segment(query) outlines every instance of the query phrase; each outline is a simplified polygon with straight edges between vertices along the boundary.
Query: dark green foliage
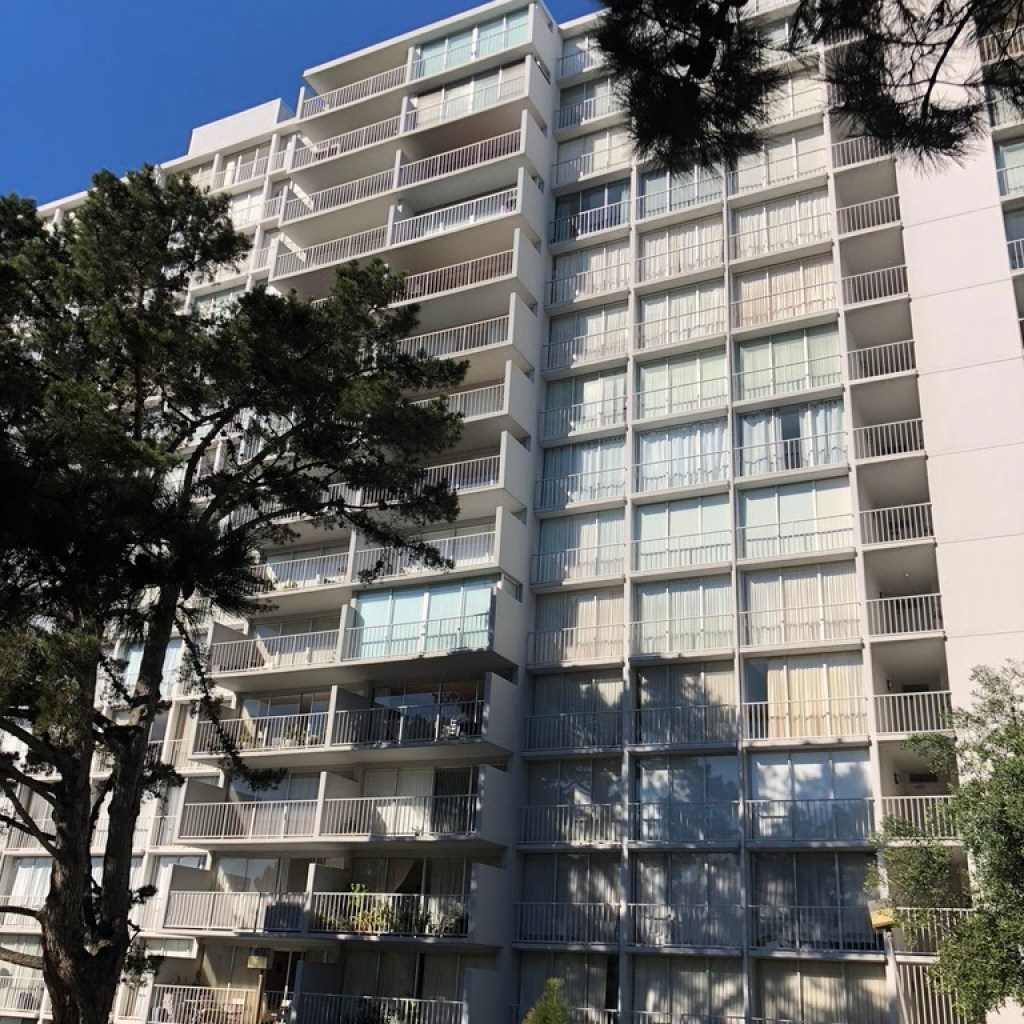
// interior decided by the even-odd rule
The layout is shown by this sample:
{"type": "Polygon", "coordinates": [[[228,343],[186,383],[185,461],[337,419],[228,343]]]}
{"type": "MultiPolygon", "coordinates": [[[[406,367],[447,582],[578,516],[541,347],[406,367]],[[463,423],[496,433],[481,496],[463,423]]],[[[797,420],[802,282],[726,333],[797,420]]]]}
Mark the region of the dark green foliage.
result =
{"type": "Polygon", "coordinates": [[[523,1024],[570,1024],[570,1012],[564,996],[564,985],[561,979],[553,978],[546,980],[543,993],[524,1018],[523,1024]]]}

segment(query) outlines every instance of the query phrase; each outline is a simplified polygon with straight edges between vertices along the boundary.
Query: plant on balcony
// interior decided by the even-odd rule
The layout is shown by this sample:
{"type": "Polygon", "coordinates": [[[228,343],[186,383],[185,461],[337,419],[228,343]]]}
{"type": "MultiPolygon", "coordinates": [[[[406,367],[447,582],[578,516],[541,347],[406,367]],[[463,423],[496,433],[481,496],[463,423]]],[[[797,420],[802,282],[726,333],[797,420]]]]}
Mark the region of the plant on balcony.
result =
{"type": "Polygon", "coordinates": [[[351,883],[350,890],[356,897],[353,901],[354,909],[347,923],[349,930],[374,934],[380,934],[395,930],[396,915],[387,902],[367,893],[365,885],[358,883],[351,883]]]}
{"type": "Polygon", "coordinates": [[[0,947],[0,959],[42,971],[57,1024],[106,1024],[121,973],[147,967],[145,958],[130,956],[130,909],[153,891],[131,888],[132,837],[142,801],[182,782],[174,768],[147,755],[149,727],[163,708],[163,669],[172,637],[184,642],[183,674],[229,771],[257,787],[276,783],[276,774],[251,771],[221,719],[202,645],[210,605],[242,617],[266,606],[259,597],[265,579],[251,559],[252,550],[290,540],[296,520],[358,529],[383,548],[400,548],[436,566],[448,563],[416,533],[425,523],[453,519],[458,502],[445,481],[425,486],[420,466],[456,441],[461,425],[442,400],[413,405],[415,391],[445,392],[461,380],[463,365],[407,354],[400,344],[416,326],[416,308],[401,303],[404,283],[381,263],[341,268],[323,305],[256,288],[219,307],[186,302],[188,288],[245,259],[250,243],[230,224],[226,198],[208,196],[185,178],[145,169],[122,178],[100,172],[74,214],[45,228],[31,200],[0,198],[0,590],[0,732],[24,746],[0,758],[0,823],[36,842],[54,863],[44,906],[4,909],[40,923],[43,953],[35,955],[0,947]],[[112,771],[93,787],[88,772],[95,754],[112,758],[112,771]],[[90,850],[100,812],[114,822],[97,850],[90,850]]]}

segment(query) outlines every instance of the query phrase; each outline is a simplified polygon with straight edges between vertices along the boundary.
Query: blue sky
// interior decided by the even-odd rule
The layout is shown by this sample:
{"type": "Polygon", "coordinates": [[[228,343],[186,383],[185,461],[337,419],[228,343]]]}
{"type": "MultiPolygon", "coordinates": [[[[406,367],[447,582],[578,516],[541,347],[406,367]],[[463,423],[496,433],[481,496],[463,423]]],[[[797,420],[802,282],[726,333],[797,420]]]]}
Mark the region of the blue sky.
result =
{"type": "MultiPolygon", "coordinates": [[[[3,14],[5,45],[0,67],[0,112],[7,127],[0,148],[0,195],[13,191],[45,202],[86,188],[91,174],[102,166],[121,173],[146,161],[159,162],[185,153],[191,128],[279,96],[293,107],[306,68],[466,9],[473,0],[173,0],[6,0],[3,14]]],[[[561,22],[596,10],[595,0],[549,0],[547,6],[561,22]]]]}

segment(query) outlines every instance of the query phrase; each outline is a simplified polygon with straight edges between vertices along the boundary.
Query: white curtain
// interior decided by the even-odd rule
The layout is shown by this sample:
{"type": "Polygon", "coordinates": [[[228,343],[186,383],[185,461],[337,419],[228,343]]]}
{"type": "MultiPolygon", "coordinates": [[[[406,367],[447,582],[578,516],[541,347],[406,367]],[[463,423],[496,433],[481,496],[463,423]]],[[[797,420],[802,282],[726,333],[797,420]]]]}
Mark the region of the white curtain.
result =
{"type": "Polygon", "coordinates": [[[727,470],[728,460],[727,421],[723,419],[702,422],[641,434],[638,439],[638,490],[645,491],[698,484],[723,478],[727,470]]]}
{"type": "Polygon", "coordinates": [[[724,349],[712,349],[683,355],[664,361],[639,364],[637,404],[639,418],[654,417],[690,411],[725,401],[726,393],[726,355],[724,349]]]}
{"type": "Polygon", "coordinates": [[[651,348],[717,333],[724,329],[725,315],[725,291],[723,282],[712,281],[664,293],[642,297],[640,301],[640,321],[639,342],[641,348],[651,348]]]}

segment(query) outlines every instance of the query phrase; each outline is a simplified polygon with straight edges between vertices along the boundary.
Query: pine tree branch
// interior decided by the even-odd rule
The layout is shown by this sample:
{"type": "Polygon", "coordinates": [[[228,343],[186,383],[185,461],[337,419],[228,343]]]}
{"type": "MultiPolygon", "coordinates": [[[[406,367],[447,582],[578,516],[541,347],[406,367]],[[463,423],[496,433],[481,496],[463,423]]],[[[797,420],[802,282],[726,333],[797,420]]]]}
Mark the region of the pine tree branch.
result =
{"type": "Polygon", "coordinates": [[[32,918],[39,920],[40,910],[14,905],[5,905],[0,902],[0,918],[5,914],[19,915],[32,918]]]}
{"type": "Polygon", "coordinates": [[[0,811],[0,823],[9,825],[36,839],[51,856],[56,856],[55,835],[43,832],[38,826],[18,796],[16,787],[10,786],[4,779],[0,778],[0,789],[10,802],[18,817],[0,811]]]}
{"type": "Polygon", "coordinates": [[[27,773],[11,765],[0,762],[0,777],[25,786],[52,806],[56,806],[56,799],[55,795],[56,787],[54,783],[45,781],[27,773]]]}
{"type": "Polygon", "coordinates": [[[50,745],[45,743],[35,734],[17,724],[17,720],[4,713],[0,718],[0,731],[6,732],[16,739],[23,743],[37,755],[40,761],[47,763],[56,763],[56,753],[50,745]]]}
{"type": "Polygon", "coordinates": [[[42,957],[37,955],[28,954],[0,946],[0,961],[11,963],[17,966],[25,967],[31,969],[42,971],[44,966],[42,957]]]}

